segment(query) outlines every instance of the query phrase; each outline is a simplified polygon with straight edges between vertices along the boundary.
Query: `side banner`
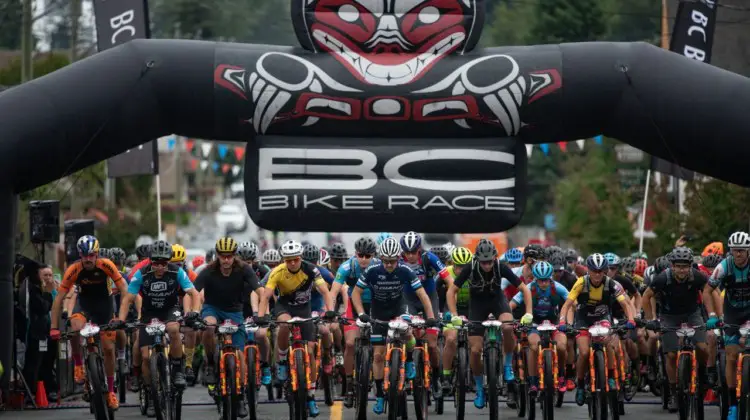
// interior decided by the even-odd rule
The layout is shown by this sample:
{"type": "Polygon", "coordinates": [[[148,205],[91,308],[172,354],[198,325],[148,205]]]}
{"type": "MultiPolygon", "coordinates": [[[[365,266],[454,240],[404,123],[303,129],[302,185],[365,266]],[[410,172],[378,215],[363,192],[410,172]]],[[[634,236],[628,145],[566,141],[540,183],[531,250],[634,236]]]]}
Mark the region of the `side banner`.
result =
{"type": "MultiPolygon", "coordinates": [[[[716,20],[716,11],[718,0],[702,0],[684,1],[679,2],[670,44],[671,51],[692,59],[706,63],[710,63],[716,20]]],[[[676,164],[653,156],[651,165],[652,170],[685,180],[693,180],[695,175],[693,171],[683,168],[676,164]]]]}
{"type": "MultiPolygon", "coordinates": [[[[147,0],[93,0],[96,25],[98,50],[103,51],[134,39],[149,38],[150,34],[147,0]]],[[[158,155],[156,141],[152,141],[107,160],[108,177],[113,178],[145,174],[158,174],[158,155]]]]}
{"type": "Polygon", "coordinates": [[[267,230],[304,231],[377,231],[386,226],[393,231],[414,230],[427,233],[453,232],[472,233],[504,231],[516,225],[523,214],[526,198],[526,152],[523,142],[513,138],[499,139],[430,139],[314,138],[259,136],[254,143],[248,145],[245,163],[245,173],[245,187],[248,212],[257,225],[267,230]]]}

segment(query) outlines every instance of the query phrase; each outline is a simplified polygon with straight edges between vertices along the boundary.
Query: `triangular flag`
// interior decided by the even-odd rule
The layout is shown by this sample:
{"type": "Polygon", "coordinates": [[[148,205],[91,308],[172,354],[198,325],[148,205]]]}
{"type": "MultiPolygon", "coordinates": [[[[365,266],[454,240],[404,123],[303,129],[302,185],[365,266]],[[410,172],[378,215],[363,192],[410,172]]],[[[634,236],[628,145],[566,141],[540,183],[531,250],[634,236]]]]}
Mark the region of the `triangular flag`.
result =
{"type": "Polygon", "coordinates": [[[188,152],[192,152],[193,148],[195,144],[195,141],[191,139],[186,139],[185,143],[186,149],[188,152]]]}
{"type": "Polygon", "coordinates": [[[558,145],[561,150],[561,151],[566,152],[567,150],[567,143],[565,142],[558,142],[558,145]]]}
{"type": "Polygon", "coordinates": [[[527,157],[531,157],[533,150],[534,145],[532,144],[526,144],[527,157]]]}
{"type": "Polygon", "coordinates": [[[585,145],[585,139],[578,139],[580,140],[576,140],[576,144],[578,145],[579,149],[579,150],[583,150],[585,145]]]}
{"type": "Polygon", "coordinates": [[[222,159],[223,160],[226,156],[228,151],[228,147],[225,145],[219,144],[217,147],[218,154],[221,160],[222,159]]]}
{"type": "Polygon", "coordinates": [[[234,165],[232,168],[232,173],[234,176],[238,176],[241,170],[241,167],[238,165],[234,165]]]}
{"type": "Polygon", "coordinates": [[[235,147],[234,150],[235,155],[237,159],[237,161],[241,161],[245,153],[245,148],[243,147],[235,147]]]}
{"type": "Polygon", "coordinates": [[[205,158],[209,157],[213,144],[209,142],[202,142],[201,145],[202,156],[205,158]]]}
{"type": "Polygon", "coordinates": [[[200,162],[200,166],[201,170],[205,171],[207,168],[209,164],[209,162],[205,160],[203,160],[200,162]]]}
{"type": "Polygon", "coordinates": [[[545,143],[541,144],[540,143],[540,147],[545,155],[549,155],[549,144],[545,143]]]}
{"type": "Polygon", "coordinates": [[[224,164],[222,167],[222,171],[225,175],[230,170],[231,166],[230,164],[224,164]]]}
{"type": "Polygon", "coordinates": [[[603,136],[601,135],[597,135],[599,136],[594,137],[595,142],[600,145],[604,144],[603,143],[603,136]]]}
{"type": "Polygon", "coordinates": [[[212,167],[212,168],[215,172],[219,172],[220,168],[220,164],[217,162],[213,162],[212,167]]]}
{"type": "Polygon", "coordinates": [[[196,159],[191,159],[190,162],[190,167],[192,171],[195,171],[197,169],[198,165],[198,160],[196,159]]]}
{"type": "Polygon", "coordinates": [[[170,151],[174,149],[176,144],[176,138],[174,135],[167,140],[167,146],[170,151]]]}

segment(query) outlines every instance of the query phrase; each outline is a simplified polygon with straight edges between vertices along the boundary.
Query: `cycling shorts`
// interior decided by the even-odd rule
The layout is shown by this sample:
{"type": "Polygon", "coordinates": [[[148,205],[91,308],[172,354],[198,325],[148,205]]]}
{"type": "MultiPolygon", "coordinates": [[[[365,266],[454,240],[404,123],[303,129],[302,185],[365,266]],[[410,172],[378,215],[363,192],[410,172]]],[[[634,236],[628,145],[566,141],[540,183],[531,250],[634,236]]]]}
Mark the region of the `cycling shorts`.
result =
{"type": "MultiPolygon", "coordinates": [[[[502,314],[510,314],[511,312],[510,307],[504,294],[500,294],[493,299],[472,299],[469,306],[469,314],[468,319],[473,322],[479,322],[487,320],[488,316],[492,315],[499,319],[502,314]]],[[[484,328],[480,325],[472,323],[469,327],[469,336],[484,336],[484,328]]]]}
{"type": "MultiPolygon", "coordinates": [[[[141,322],[148,323],[153,319],[157,319],[164,323],[175,322],[180,316],[181,314],[179,306],[171,309],[150,312],[142,311],[141,318],[141,322]]],[[[141,348],[150,346],[154,344],[154,336],[149,335],[146,331],[145,327],[139,327],[138,332],[138,347],[141,348]]]]}
{"type": "MultiPolygon", "coordinates": [[[[421,301],[415,296],[406,295],[405,300],[408,313],[414,315],[422,314],[422,316],[427,317],[421,301]]],[[[436,290],[434,290],[428,294],[434,314],[437,319],[438,316],[438,311],[439,307],[438,294],[436,290]]],[[[438,335],[440,329],[436,328],[427,328],[426,333],[433,335],[438,335]]]]}
{"type": "MultiPolygon", "coordinates": [[[[284,304],[280,299],[275,306],[275,317],[277,318],[283,314],[287,314],[292,317],[309,318],[312,316],[312,309],[310,304],[294,306],[284,304]]],[[[311,321],[300,324],[301,334],[303,341],[312,342],[316,340],[314,323],[311,321]]],[[[291,325],[289,325],[289,326],[291,330],[291,325]]]]}
{"type": "Polygon", "coordinates": [[[212,305],[204,304],[202,309],[201,316],[204,319],[208,317],[212,317],[216,319],[219,324],[228,319],[241,327],[232,336],[232,345],[236,348],[243,349],[246,341],[246,334],[244,326],[243,328],[244,322],[243,314],[241,311],[237,312],[226,312],[212,305]]]}
{"type": "MultiPolygon", "coordinates": [[[[356,319],[357,315],[353,313],[353,306],[351,302],[351,298],[350,297],[344,316],[347,319],[356,319]]],[[[343,329],[344,333],[350,331],[358,331],[359,327],[358,328],[355,321],[350,321],[344,325],[343,329]]],[[[370,313],[370,303],[363,303],[363,308],[364,306],[365,313],[370,313]]]]}

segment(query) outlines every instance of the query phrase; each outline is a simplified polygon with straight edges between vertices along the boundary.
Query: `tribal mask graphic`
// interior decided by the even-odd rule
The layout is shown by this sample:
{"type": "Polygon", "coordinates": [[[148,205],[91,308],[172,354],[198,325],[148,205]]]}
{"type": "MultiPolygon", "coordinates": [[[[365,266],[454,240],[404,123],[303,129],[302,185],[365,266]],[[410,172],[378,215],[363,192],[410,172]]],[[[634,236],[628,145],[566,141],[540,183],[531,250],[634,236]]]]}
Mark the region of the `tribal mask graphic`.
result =
{"type": "Polygon", "coordinates": [[[475,47],[480,36],[484,22],[483,0],[293,0],[292,14],[298,39],[304,48],[317,52],[329,52],[357,78],[367,84],[381,86],[402,86],[416,81],[438,62],[448,55],[466,53],[475,47]]]}

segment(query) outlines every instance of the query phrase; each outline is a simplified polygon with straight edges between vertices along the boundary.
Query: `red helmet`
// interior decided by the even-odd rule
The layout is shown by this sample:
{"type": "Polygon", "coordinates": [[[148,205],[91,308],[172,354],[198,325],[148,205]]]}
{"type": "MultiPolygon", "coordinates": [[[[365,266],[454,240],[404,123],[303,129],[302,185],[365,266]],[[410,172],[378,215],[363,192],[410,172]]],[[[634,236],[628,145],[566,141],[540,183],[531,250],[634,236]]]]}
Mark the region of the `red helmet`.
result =
{"type": "Polygon", "coordinates": [[[195,256],[192,261],[193,269],[196,269],[205,263],[205,258],[202,256],[195,256]]]}
{"type": "Polygon", "coordinates": [[[645,271],[648,266],[647,260],[646,260],[642,258],[638,258],[635,262],[635,268],[633,272],[638,275],[642,277],[643,276],[645,271]]]}

